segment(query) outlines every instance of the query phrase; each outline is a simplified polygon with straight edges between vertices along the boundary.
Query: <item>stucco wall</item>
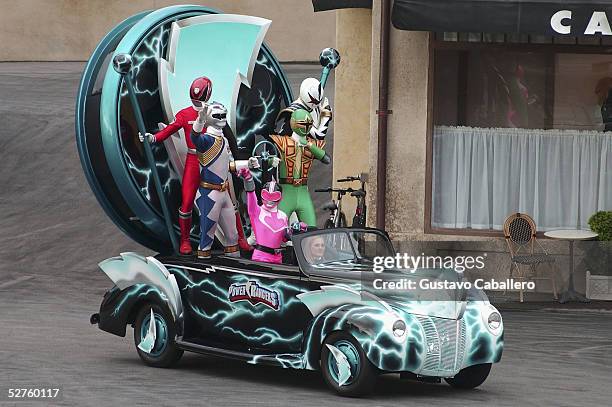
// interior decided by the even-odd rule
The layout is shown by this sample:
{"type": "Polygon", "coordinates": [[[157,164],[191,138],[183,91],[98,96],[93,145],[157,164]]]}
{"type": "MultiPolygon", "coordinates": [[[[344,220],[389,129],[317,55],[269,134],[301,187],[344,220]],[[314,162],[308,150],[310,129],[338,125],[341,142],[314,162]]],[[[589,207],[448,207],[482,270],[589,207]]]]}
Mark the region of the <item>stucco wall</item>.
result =
{"type": "MultiPolygon", "coordinates": [[[[427,127],[428,67],[429,56],[427,32],[400,31],[392,27],[390,32],[389,91],[388,99],[389,109],[393,112],[388,117],[388,133],[386,167],[387,178],[386,191],[386,230],[395,238],[401,240],[423,239],[423,231],[425,184],[426,131],[427,127]]],[[[374,1],[372,32],[372,84],[370,140],[370,175],[369,224],[374,226],[377,207],[375,196],[377,186],[375,182],[378,158],[376,154],[377,144],[378,117],[375,112],[378,107],[378,88],[380,36],[380,4],[374,1]]]]}
{"type": "Polygon", "coordinates": [[[393,113],[388,116],[387,174],[386,229],[394,235],[407,235],[412,238],[423,232],[425,188],[425,171],[427,116],[428,33],[401,31],[393,28],[391,32],[391,61],[389,69],[389,108],[393,113]]]}
{"type": "Polygon", "coordinates": [[[307,0],[208,0],[195,2],[189,1],[147,0],[27,0],[15,1],[1,0],[0,27],[0,61],[86,61],[99,40],[120,21],[140,11],[155,9],[175,4],[199,4],[231,13],[261,16],[273,20],[266,41],[281,61],[316,61],[322,48],[335,45],[335,12],[314,13],[311,2],[307,0]]]}
{"type": "MultiPolygon", "coordinates": [[[[333,180],[369,171],[369,148],[370,124],[371,68],[370,64],[371,52],[371,9],[347,9],[336,11],[336,45],[341,57],[341,63],[335,71],[335,97],[333,126],[334,124],[334,147],[333,180]]],[[[355,210],[356,200],[350,196],[343,200],[343,209],[350,225],[355,210]]],[[[334,183],[336,187],[358,187],[359,183],[343,184],[334,183]]]]}

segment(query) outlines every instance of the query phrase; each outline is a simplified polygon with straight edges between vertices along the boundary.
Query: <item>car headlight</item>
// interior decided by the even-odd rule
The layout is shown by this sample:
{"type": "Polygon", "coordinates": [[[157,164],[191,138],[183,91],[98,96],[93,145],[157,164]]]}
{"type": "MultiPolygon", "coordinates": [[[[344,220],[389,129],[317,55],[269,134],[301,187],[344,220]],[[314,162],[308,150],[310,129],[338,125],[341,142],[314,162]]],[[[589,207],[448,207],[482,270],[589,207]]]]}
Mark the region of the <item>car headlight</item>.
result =
{"type": "Polygon", "coordinates": [[[401,320],[396,320],[398,321],[395,321],[392,327],[393,333],[396,337],[403,337],[406,332],[406,326],[405,322],[401,320]]]}
{"type": "Polygon", "coordinates": [[[500,327],[501,323],[501,316],[498,311],[497,313],[496,311],[489,314],[487,322],[489,329],[493,331],[497,331],[500,327]]]}

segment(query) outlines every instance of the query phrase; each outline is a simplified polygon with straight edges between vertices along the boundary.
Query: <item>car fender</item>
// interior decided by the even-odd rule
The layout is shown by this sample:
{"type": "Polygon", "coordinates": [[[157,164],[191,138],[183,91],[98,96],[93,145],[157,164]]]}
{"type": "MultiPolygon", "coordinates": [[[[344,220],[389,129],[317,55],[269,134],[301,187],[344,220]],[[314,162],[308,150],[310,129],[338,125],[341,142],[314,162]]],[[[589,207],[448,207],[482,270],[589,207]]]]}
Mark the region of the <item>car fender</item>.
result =
{"type": "Polygon", "coordinates": [[[144,299],[155,300],[167,306],[177,324],[181,326],[184,313],[179,289],[174,275],[168,272],[165,266],[153,257],[145,257],[136,253],[128,252],[116,257],[110,258],[99,263],[99,267],[113,282],[117,288],[117,292],[110,291],[105,298],[101,307],[100,319],[103,327],[103,318],[107,313],[109,318],[116,318],[119,326],[123,320],[123,333],[125,330],[125,323],[129,321],[129,316],[133,306],[144,299]],[[115,308],[106,313],[106,308],[112,308],[110,303],[115,304],[115,308]]]}
{"type": "Polygon", "coordinates": [[[363,297],[356,291],[357,296],[352,296],[350,300],[341,305],[337,305],[337,298],[333,298],[335,294],[346,297],[347,292],[350,288],[338,286],[331,287],[327,286],[320,290],[328,294],[327,304],[334,304],[326,308],[324,299],[318,291],[299,296],[311,311],[318,311],[306,330],[303,344],[305,364],[306,368],[314,370],[319,368],[319,359],[322,345],[326,337],[333,332],[342,331],[349,333],[358,341],[371,363],[380,370],[391,371],[416,370],[421,364],[425,353],[423,333],[417,320],[409,314],[401,315],[397,312],[384,301],[379,299],[363,297]],[[406,324],[405,334],[400,337],[393,335],[393,324],[400,319],[406,324]],[[315,301],[316,294],[320,297],[315,301]]]}
{"type": "MultiPolygon", "coordinates": [[[[115,286],[106,293],[100,307],[100,311],[98,317],[98,327],[102,330],[123,337],[126,333],[126,327],[128,323],[134,323],[137,312],[143,304],[150,303],[156,303],[163,307],[167,308],[169,313],[171,313],[169,308],[167,299],[163,293],[155,287],[144,284],[136,284],[122,290],[115,286]]],[[[181,330],[182,325],[177,322],[177,331],[181,330]]]]}
{"type": "Polygon", "coordinates": [[[487,301],[471,301],[467,303],[466,310],[463,317],[466,328],[466,339],[465,352],[461,369],[475,365],[489,363],[496,363],[500,361],[502,356],[504,345],[504,331],[503,318],[500,326],[498,330],[493,332],[487,327],[485,319],[493,312],[499,312],[496,308],[487,301]]]}

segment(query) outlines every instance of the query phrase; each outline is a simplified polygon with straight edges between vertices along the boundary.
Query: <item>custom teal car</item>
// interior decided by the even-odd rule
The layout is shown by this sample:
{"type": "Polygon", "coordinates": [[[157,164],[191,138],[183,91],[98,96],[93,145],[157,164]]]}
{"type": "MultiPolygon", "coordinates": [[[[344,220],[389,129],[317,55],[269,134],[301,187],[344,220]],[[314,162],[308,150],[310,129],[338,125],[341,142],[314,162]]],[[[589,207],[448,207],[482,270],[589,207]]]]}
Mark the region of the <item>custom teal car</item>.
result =
{"type": "Polygon", "coordinates": [[[99,264],[115,285],[105,295],[99,312],[91,316],[91,321],[105,331],[125,337],[127,324],[133,326],[136,349],[143,362],[150,366],[167,367],[177,362],[185,351],[238,359],[253,364],[270,364],[286,368],[320,370],[329,387],[342,396],[363,395],[372,389],[379,374],[400,373],[402,377],[431,382],[444,380],[456,388],[474,388],[483,383],[489,374],[492,364],[500,361],[503,349],[503,323],[499,313],[479,290],[452,290],[447,298],[421,298],[414,292],[385,292],[372,289],[371,281],[382,276],[448,278],[449,270],[418,270],[414,273],[405,273],[401,270],[387,270],[381,274],[372,273],[375,256],[394,256],[393,248],[387,234],[375,229],[345,229],[316,230],[295,235],[283,254],[283,264],[276,265],[219,255],[207,260],[181,256],[144,257],[134,253],[124,253],[99,264]]]}

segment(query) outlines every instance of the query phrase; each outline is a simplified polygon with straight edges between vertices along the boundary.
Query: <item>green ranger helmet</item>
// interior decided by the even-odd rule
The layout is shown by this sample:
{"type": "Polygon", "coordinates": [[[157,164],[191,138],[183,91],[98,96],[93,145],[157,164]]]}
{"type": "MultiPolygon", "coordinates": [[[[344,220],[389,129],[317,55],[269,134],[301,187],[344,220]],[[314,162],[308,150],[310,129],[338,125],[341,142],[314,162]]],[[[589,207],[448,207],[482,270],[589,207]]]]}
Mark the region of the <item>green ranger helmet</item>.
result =
{"type": "Polygon", "coordinates": [[[293,132],[297,134],[300,138],[303,143],[306,143],[306,136],[309,134],[313,124],[313,120],[309,112],[303,109],[296,109],[292,114],[290,120],[290,126],[293,132]]]}

